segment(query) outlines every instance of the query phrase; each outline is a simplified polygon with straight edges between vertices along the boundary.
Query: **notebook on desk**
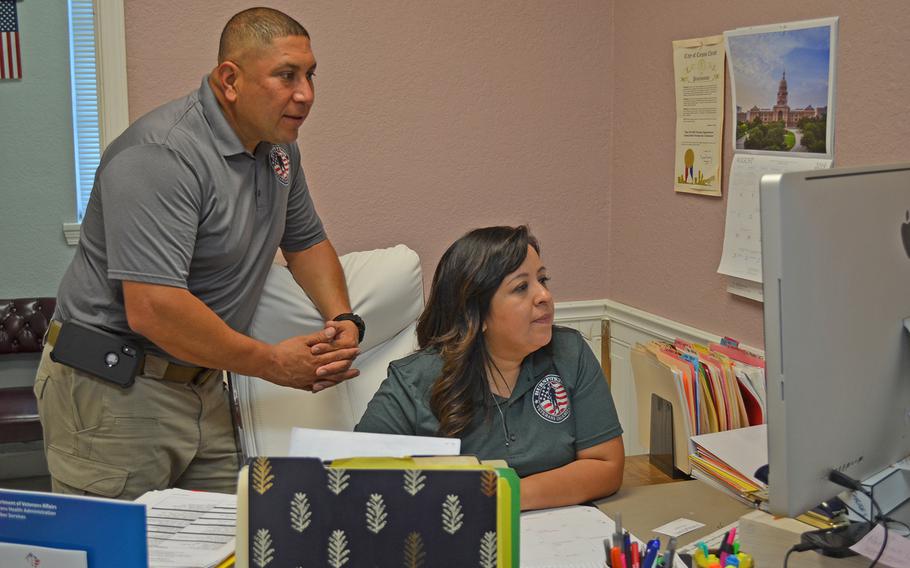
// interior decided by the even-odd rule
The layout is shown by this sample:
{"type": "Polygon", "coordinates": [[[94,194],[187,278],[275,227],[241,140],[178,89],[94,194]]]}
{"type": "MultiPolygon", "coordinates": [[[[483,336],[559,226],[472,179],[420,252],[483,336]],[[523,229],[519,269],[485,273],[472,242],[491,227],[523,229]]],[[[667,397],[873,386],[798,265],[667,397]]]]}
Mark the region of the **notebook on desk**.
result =
{"type": "Polygon", "coordinates": [[[237,567],[293,568],[300,565],[359,566],[459,566],[478,565],[491,568],[518,568],[519,487],[514,470],[462,462],[467,456],[437,458],[356,458],[336,460],[327,466],[315,458],[257,458],[241,471],[238,484],[237,567]]]}

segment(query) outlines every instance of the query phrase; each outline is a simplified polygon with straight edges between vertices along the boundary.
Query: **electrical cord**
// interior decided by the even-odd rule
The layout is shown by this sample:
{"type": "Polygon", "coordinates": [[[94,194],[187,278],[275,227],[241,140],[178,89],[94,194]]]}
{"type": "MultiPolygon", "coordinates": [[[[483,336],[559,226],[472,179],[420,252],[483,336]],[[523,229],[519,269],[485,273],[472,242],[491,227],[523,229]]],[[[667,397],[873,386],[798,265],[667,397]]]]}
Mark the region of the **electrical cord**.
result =
{"type": "MultiPolygon", "coordinates": [[[[848,489],[858,491],[869,498],[871,505],[867,519],[869,527],[874,528],[876,524],[881,524],[884,530],[883,541],[877,555],[872,561],[868,568],[875,568],[887,547],[888,537],[888,521],[894,519],[888,519],[880,506],[874,498],[871,488],[852,478],[836,470],[831,470],[828,477],[830,481],[848,489]],[[877,508],[878,514],[874,514],[877,508]]],[[[809,550],[832,550],[824,544],[820,544],[809,541],[803,541],[791,547],[785,555],[783,567],[787,568],[789,558],[793,552],[801,552],[809,550]]],[[[850,510],[862,517],[863,516],[847,505],[850,510]]],[[[814,536],[813,533],[804,533],[804,539],[806,535],[814,536]]]]}
{"type": "Polygon", "coordinates": [[[887,523],[883,521],[884,517],[883,511],[873,497],[871,490],[862,490],[868,496],[873,506],[873,510],[878,507],[879,514],[876,518],[876,522],[881,522],[884,532],[883,542],[877,555],[868,568],[872,568],[876,565],[886,549],[888,540],[888,530],[887,523]]]}
{"type": "Polygon", "coordinates": [[[790,555],[794,552],[801,552],[818,549],[818,547],[814,545],[807,543],[797,543],[790,548],[786,554],[784,559],[783,568],[787,568],[790,555]]]}
{"type": "MultiPolygon", "coordinates": [[[[888,524],[900,525],[906,534],[899,535],[905,537],[910,537],[910,524],[901,521],[888,516],[884,516],[879,519],[888,524]]],[[[845,502],[844,501],[843,506],[858,517],[863,518],[867,518],[864,514],[858,511],[845,502]]]]}
{"type": "Polygon", "coordinates": [[[869,524],[874,528],[875,525],[880,523],[884,530],[884,535],[882,544],[877,555],[869,566],[869,568],[874,568],[877,564],[887,547],[888,537],[888,519],[884,514],[883,510],[874,498],[871,488],[837,470],[832,469],[829,473],[828,478],[830,481],[848,489],[860,492],[868,497],[871,503],[871,508],[868,519],[869,524]],[[875,515],[875,509],[878,509],[878,515],[875,515]]]}

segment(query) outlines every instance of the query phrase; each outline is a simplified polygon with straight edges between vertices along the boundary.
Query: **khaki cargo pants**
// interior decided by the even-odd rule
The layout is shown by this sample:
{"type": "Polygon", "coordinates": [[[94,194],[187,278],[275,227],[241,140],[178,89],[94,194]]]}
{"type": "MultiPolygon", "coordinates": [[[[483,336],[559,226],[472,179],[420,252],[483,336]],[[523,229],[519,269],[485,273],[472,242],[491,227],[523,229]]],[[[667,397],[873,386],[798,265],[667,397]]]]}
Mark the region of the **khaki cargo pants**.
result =
{"type": "Polygon", "coordinates": [[[226,391],[219,376],[213,376],[201,384],[172,382],[139,376],[131,388],[125,389],[52,361],[49,356],[52,347],[48,346],[43,352],[34,388],[44,435],[45,449],[54,492],[107,497],[133,500],[149,490],[172,487],[235,493],[239,459],[226,391]]]}

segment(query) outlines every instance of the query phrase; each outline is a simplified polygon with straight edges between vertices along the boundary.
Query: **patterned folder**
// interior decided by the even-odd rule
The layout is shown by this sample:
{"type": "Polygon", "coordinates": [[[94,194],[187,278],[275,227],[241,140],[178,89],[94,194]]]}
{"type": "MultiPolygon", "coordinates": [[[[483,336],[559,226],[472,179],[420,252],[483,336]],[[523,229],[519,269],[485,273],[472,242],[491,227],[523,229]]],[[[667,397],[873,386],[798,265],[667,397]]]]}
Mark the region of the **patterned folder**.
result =
{"type": "Polygon", "coordinates": [[[505,568],[518,567],[519,481],[513,470],[480,465],[454,466],[422,459],[356,459],[337,461],[327,468],[314,458],[258,458],[241,471],[238,487],[237,566],[241,568],[352,567],[458,567],[505,568]]]}

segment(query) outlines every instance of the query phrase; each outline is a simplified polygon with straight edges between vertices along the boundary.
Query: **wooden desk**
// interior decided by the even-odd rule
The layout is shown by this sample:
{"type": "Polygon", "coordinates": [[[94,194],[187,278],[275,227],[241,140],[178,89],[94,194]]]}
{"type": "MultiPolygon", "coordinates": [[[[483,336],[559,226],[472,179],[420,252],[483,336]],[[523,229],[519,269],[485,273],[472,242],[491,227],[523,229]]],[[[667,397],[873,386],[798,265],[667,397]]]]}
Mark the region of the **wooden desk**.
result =
{"type": "Polygon", "coordinates": [[[677,543],[682,546],[701,539],[707,535],[733,522],[754,509],[743,504],[700,481],[689,480],[672,483],[662,483],[653,485],[623,486],[617,494],[597,502],[598,507],[612,517],[618,512],[622,514],[622,525],[640,539],[645,540],[660,537],[665,541],[667,537],[653,532],[653,529],[673,520],[684,518],[704,523],[704,527],[680,536],[677,543]]]}
{"type": "Polygon", "coordinates": [[[650,463],[648,454],[629,456],[625,458],[623,485],[624,488],[634,487],[684,481],[686,479],[674,479],[650,463]]]}
{"type": "MultiPolygon", "coordinates": [[[[777,518],[747,506],[699,481],[691,480],[674,480],[649,463],[648,456],[627,456],[624,471],[624,481],[619,493],[596,503],[601,510],[613,517],[617,512],[621,513],[623,526],[639,538],[646,540],[660,536],[664,543],[667,537],[651,532],[654,528],[681,517],[704,523],[705,527],[682,535],[678,540],[680,547],[695,542],[746,515],[740,523],[739,540],[761,568],[781,566],[788,549],[800,540],[800,533],[814,528],[791,519],[777,518]]],[[[792,555],[789,562],[791,568],[857,568],[869,566],[870,561],[862,556],[838,559],[821,556],[813,551],[792,555]]],[[[891,514],[897,518],[910,520],[910,500],[891,514]]]]}

